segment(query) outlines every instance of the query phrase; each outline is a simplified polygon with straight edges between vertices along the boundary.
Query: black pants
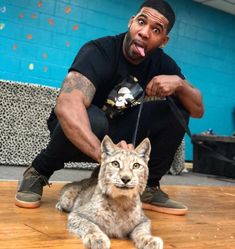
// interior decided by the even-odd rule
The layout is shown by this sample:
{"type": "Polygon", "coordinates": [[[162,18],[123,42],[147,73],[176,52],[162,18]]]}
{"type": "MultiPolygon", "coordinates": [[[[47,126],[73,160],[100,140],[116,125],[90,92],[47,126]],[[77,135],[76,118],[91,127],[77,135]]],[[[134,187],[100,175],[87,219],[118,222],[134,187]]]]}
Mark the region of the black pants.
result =
{"type": "MultiPolygon", "coordinates": [[[[175,153],[183,138],[185,132],[170,108],[167,101],[156,101],[154,102],[148,102],[144,103],[141,115],[140,120],[136,143],[138,145],[145,137],[149,137],[152,147],[149,164],[149,173],[148,186],[154,186],[158,185],[161,178],[169,169],[174,158],[175,153]]],[[[65,136],[57,120],[56,116],[51,116],[48,121],[48,127],[51,133],[51,138],[46,148],[41,151],[32,162],[33,167],[40,173],[49,178],[55,171],[63,168],[65,162],[69,162],[73,161],[78,162],[95,162],[90,158],[88,157],[76,148],[65,136]]],[[[125,140],[130,144],[132,141],[134,132],[139,108],[137,107],[130,110],[125,114],[113,120],[108,119],[102,111],[97,106],[91,106],[88,110],[88,114],[93,132],[96,134],[99,139],[103,138],[105,134],[109,135],[115,143],[119,142],[121,140],[125,140]]],[[[179,107],[186,120],[188,121],[189,117],[188,113],[180,106],[179,107]]]]}

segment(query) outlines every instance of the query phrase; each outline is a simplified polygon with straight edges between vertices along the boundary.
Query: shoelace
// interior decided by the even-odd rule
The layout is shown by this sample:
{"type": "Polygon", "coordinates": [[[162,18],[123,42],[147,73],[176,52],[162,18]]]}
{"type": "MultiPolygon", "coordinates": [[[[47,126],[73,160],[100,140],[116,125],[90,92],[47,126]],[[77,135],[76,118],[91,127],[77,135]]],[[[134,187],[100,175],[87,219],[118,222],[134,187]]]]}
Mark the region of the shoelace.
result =
{"type": "Polygon", "coordinates": [[[151,192],[156,193],[154,192],[158,192],[162,195],[166,197],[169,197],[167,193],[166,195],[166,193],[162,191],[160,187],[156,186],[157,187],[147,187],[149,188],[151,192]]]}
{"type": "Polygon", "coordinates": [[[42,176],[44,175],[33,174],[35,179],[34,180],[30,185],[31,188],[37,181],[38,181],[42,179],[43,185],[46,186],[46,185],[50,187],[52,184],[50,183],[49,182],[47,178],[48,177],[42,176]]]}
{"type": "Polygon", "coordinates": [[[48,179],[44,176],[42,174],[41,177],[43,180],[44,184],[48,186],[49,188],[52,184],[53,183],[49,183],[48,179]]]}

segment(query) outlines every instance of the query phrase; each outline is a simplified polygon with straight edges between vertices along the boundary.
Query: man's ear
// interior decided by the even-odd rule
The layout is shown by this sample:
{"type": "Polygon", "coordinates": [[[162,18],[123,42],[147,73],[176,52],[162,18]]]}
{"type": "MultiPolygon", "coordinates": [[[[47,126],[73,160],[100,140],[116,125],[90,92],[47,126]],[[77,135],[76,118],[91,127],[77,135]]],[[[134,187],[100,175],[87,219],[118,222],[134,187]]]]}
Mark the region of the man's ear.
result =
{"type": "Polygon", "coordinates": [[[162,48],[166,45],[170,38],[167,34],[163,39],[161,45],[160,44],[159,48],[162,48]]]}
{"type": "Polygon", "coordinates": [[[134,14],[130,19],[128,23],[128,30],[132,24],[135,17],[134,14]]]}

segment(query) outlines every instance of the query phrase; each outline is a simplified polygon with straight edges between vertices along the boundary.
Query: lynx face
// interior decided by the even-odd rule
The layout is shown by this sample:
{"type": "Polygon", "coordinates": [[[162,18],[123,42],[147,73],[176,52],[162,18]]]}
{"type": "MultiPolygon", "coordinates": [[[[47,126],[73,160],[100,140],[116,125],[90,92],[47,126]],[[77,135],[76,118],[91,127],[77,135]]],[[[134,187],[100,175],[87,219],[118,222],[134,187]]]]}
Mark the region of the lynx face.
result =
{"type": "Polygon", "coordinates": [[[101,158],[101,166],[98,183],[100,188],[104,194],[109,196],[114,199],[120,197],[125,197],[132,198],[142,193],[145,189],[148,177],[148,167],[147,165],[149,158],[151,147],[149,139],[146,138],[135,150],[125,150],[115,145],[107,135],[103,140],[101,146],[101,150],[102,154],[101,158]]]}

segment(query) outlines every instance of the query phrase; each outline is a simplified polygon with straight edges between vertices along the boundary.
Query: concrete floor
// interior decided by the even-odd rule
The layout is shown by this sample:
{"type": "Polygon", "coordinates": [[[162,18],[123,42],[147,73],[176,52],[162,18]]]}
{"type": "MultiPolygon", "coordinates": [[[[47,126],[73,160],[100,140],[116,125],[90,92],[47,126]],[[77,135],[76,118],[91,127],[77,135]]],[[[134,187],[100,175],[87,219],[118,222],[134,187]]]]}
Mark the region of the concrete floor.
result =
{"type": "MultiPolygon", "coordinates": [[[[180,175],[172,176],[174,175],[165,175],[161,181],[161,185],[179,185],[202,186],[235,186],[235,179],[228,178],[220,176],[209,175],[196,173],[189,169],[188,172],[185,172],[180,175]]],[[[51,182],[56,181],[65,182],[79,180],[83,179],[89,176],[91,172],[90,170],[67,169],[63,169],[54,173],[50,180],[51,182]]],[[[21,167],[11,166],[0,166],[0,180],[6,181],[7,180],[20,180],[24,171],[27,168],[20,166],[21,167]]]]}

